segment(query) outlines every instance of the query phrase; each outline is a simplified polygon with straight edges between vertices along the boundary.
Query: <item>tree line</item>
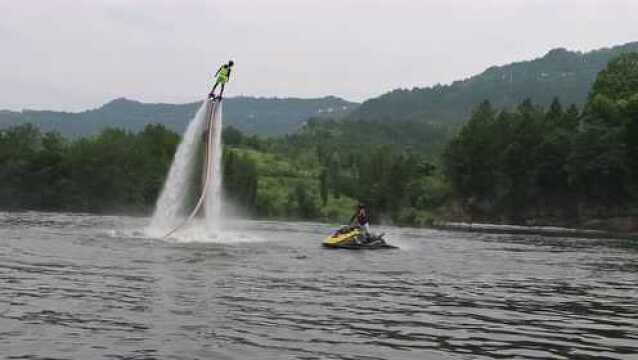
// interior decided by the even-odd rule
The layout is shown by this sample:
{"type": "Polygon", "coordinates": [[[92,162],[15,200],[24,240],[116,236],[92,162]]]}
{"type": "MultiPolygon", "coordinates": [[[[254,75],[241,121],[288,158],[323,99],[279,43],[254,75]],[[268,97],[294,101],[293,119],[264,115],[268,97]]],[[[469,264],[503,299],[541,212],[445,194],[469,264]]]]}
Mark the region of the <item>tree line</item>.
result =
{"type": "Polygon", "coordinates": [[[572,105],[565,110],[558,99],[554,99],[548,109],[544,109],[527,100],[513,110],[495,110],[487,100],[477,108],[470,119],[449,143],[443,156],[445,173],[463,208],[473,216],[518,223],[536,219],[562,219],[576,224],[586,218],[607,217],[632,213],[638,182],[638,54],[626,54],[614,60],[598,75],[585,106],[580,110],[572,105]]]}
{"type": "Polygon", "coordinates": [[[34,126],[27,124],[0,131],[0,207],[4,209],[28,209],[89,212],[118,212],[147,213],[153,205],[161,188],[179,139],[176,134],[159,125],[149,125],[137,134],[115,129],[104,130],[98,136],[70,141],[53,132],[42,133],[34,126]]]}

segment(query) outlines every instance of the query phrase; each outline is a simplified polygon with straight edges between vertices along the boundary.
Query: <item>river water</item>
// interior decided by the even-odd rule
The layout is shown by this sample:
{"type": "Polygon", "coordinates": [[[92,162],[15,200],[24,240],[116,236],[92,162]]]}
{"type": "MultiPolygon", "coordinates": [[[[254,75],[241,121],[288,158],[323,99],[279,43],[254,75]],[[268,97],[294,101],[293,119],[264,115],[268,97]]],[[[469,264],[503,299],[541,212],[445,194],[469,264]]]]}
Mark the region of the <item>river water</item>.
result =
{"type": "Polygon", "coordinates": [[[320,243],[333,227],[323,224],[271,222],[233,222],[224,232],[163,241],[143,235],[149,219],[30,212],[26,213],[0,213],[0,354],[8,359],[476,359],[638,359],[638,245],[630,241],[556,238],[521,235],[496,235],[399,228],[381,228],[398,250],[358,251],[322,249],[320,243]]]}

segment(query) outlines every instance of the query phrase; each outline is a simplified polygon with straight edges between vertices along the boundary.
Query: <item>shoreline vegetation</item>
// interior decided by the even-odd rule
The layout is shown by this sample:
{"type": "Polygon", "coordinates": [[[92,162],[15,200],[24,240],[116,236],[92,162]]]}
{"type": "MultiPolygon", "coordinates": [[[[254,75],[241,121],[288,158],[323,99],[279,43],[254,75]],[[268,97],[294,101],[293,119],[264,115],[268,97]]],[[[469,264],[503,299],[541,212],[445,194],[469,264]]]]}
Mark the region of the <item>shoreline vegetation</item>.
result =
{"type": "MultiPolygon", "coordinates": [[[[370,207],[373,222],[403,226],[464,229],[457,222],[527,225],[529,231],[538,231],[540,225],[606,231],[595,235],[636,238],[638,225],[638,53],[617,56],[598,76],[583,108],[571,104],[565,108],[557,97],[546,109],[526,99],[516,108],[495,109],[488,100],[479,103],[466,123],[444,124],[423,120],[310,119],[297,133],[276,138],[249,136],[232,127],[224,128],[223,183],[226,198],[249,217],[257,219],[306,220],[342,223],[350,217],[358,200],[370,207]]],[[[32,210],[147,215],[152,211],[180,139],[178,134],[161,125],[153,124],[136,133],[119,129],[106,129],[92,137],[68,139],[55,132],[43,133],[30,123],[0,130],[0,210],[32,210]]],[[[469,226],[474,231],[485,226],[469,226]]]]}

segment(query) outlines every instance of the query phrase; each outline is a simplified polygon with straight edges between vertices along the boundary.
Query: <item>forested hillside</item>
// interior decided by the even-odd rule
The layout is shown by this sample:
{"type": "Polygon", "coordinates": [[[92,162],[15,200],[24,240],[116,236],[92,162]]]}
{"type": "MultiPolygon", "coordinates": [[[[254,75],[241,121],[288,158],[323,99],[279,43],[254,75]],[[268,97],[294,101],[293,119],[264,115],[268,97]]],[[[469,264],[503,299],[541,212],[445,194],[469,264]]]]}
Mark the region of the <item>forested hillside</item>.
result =
{"type": "Polygon", "coordinates": [[[512,109],[529,97],[538,105],[548,106],[554,97],[560,97],[562,104],[582,106],[597,75],[611,59],[621,54],[638,50],[638,41],[623,45],[592,51],[587,53],[575,52],[560,48],[549,51],[545,56],[534,60],[515,63],[503,66],[494,66],[475,76],[446,85],[439,85],[425,88],[399,89],[376,98],[367,100],[348,117],[353,119],[382,120],[404,120],[408,119],[432,122],[461,123],[471,115],[471,110],[477,106],[484,100],[488,100],[495,107],[512,109]]]}
{"type": "MultiPolygon", "coordinates": [[[[97,109],[76,113],[25,110],[21,112],[0,111],[0,128],[4,128],[27,123],[33,124],[45,132],[54,130],[67,137],[77,137],[93,135],[106,128],[118,128],[126,130],[140,131],[148,124],[161,124],[170,129],[179,133],[183,132],[188,122],[194,115],[201,103],[199,102],[185,104],[148,104],[121,98],[112,101],[97,109]]],[[[300,128],[309,117],[320,117],[340,118],[359,105],[334,97],[327,97],[314,99],[231,97],[224,100],[224,117],[226,124],[236,127],[246,133],[264,136],[274,136],[293,132],[300,128]]]]}
{"type": "MultiPolygon", "coordinates": [[[[446,175],[465,211],[473,216],[512,223],[535,222],[580,224],[583,220],[594,218],[609,218],[638,214],[637,198],[638,194],[638,53],[631,53],[613,60],[598,76],[582,112],[573,106],[566,110],[556,98],[546,110],[526,99],[513,112],[506,109],[497,110],[486,100],[474,112],[470,120],[449,144],[444,155],[446,175]]],[[[632,228],[638,229],[638,224],[632,224],[632,228]]]]}
{"type": "MultiPolygon", "coordinates": [[[[479,75],[447,85],[439,85],[427,88],[399,89],[365,102],[361,105],[333,97],[313,99],[236,97],[226,99],[224,103],[224,114],[225,124],[236,128],[249,135],[276,136],[293,133],[301,129],[309,118],[324,118],[361,120],[370,124],[374,122],[402,122],[394,128],[415,128],[424,123],[431,124],[417,131],[429,130],[428,126],[452,128],[462,124],[471,114],[471,110],[485,100],[489,100],[494,107],[513,109],[528,97],[541,106],[548,106],[554,97],[560,97],[562,104],[583,106],[597,73],[604,68],[610,59],[620,54],[638,50],[638,41],[624,45],[582,53],[559,49],[552,50],[542,58],[500,66],[491,67],[479,75]]],[[[20,112],[0,111],[0,129],[31,122],[43,131],[56,130],[64,136],[77,137],[95,135],[101,130],[109,127],[135,131],[140,131],[149,123],[161,124],[171,130],[181,133],[196,111],[200,103],[178,104],[148,104],[121,98],[112,101],[97,109],[76,113],[25,110],[20,112]]],[[[374,131],[373,125],[367,125],[364,131],[374,131]]],[[[392,142],[404,141],[398,138],[392,142]]]]}

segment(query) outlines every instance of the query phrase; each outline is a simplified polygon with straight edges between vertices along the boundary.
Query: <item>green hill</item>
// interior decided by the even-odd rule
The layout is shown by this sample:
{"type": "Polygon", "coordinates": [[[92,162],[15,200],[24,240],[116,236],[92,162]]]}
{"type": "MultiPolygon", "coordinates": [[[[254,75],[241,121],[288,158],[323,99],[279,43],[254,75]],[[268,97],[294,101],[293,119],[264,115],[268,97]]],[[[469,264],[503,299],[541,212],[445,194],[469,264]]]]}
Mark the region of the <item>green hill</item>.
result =
{"type": "MultiPolygon", "coordinates": [[[[108,127],[136,131],[143,129],[149,123],[161,124],[179,133],[183,132],[188,122],[194,115],[201,103],[175,104],[151,104],[120,98],[112,101],[96,109],[77,113],[25,110],[20,112],[0,111],[0,129],[31,122],[44,131],[56,130],[65,136],[78,137],[97,134],[101,130],[108,127]]],[[[333,96],[313,99],[233,97],[224,100],[224,117],[225,125],[232,125],[246,133],[267,136],[274,136],[293,132],[300,128],[309,117],[322,117],[341,118],[359,105],[333,96]]]]}
{"type": "Polygon", "coordinates": [[[449,85],[437,85],[432,87],[395,90],[379,97],[367,100],[348,117],[352,119],[383,120],[423,120],[439,122],[463,122],[468,118],[471,112],[480,102],[487,99],[497,108],[513,108],[527,98],[532,99],[534,103],[545,106],[549,105],[554,97],[558,96],[563,104],[574,104],[581,106],[585,103],[590,89],[597,75],[611,59],[623,53],[638,51],[638,41],[622,45],[584,53],[569,51],[562,48],[551,50],[543,57],[529,61],[518,62],[503,66],[492,66],[482,73],[464,80],[456,81],[449,85]]]}
{"type": "MultiPolygon", "coordinates": [[[[507,65],[490,67],[481,74],[449,84],[409,90],[398,89],[384,95],[366,101],[361,105],[334,97],[327,97],[314,99],[237,97],[225,99],[224,113],[225,125],[231,125],[245,133],[266,136],[277,136],[296,132],[304,126],[309,118],[327,118],[351,120],[363,120],[365,124],[352,125],[336,124],[341,128],[353,127],[362,132],[378,132],[373,123],[379,121],[395,123],[383,126],[384,135],[390,126],[400,127],[399,131],[389,131],[390,138],[381,136],[382,143],[401,143],[407,141],[412,145],[421,141],[413,135],[430,130],[422,129],[405,137],[406,130],[414,129],[425,122],[436,126],[438,132],[441,125],[454,127],[469,118],[471,111],[482,101],[487,99],[497,108],[513,108],[527,98],[542,106],[548,106],[554,97],[558,96],[563,104],[583,106],[596,76],[611,59],[623,53],[638,51],[638,41],[623,45],[584,53],[558,49],[551,50],[541,58],[507,65]]],[[[76,113],[25,110],[20,112],[0,111],[0,129],[29,122],[45,131],[56,130],[65,136],[78,137],[97,134],[102,128],[113,127],[135,131],[143,129],[146,124],[153,123],[161,124],[172,130],[181,133],[198,108],[199,103],[177,104],[150,104],[121,98],[112,101],[97,109],[76,113]]]]}

